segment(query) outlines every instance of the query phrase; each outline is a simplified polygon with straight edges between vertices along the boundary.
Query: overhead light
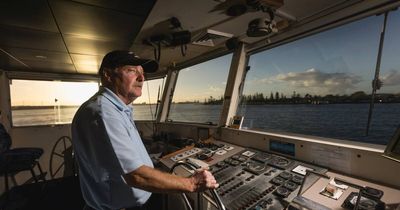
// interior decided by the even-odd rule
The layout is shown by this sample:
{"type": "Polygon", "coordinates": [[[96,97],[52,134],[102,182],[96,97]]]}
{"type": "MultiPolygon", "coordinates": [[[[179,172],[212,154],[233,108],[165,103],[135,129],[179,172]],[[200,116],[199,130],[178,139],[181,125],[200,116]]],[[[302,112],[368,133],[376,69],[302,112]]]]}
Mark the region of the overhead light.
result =
{"type": "Polygon", "coordinates": [[[47,56],[39,55],[34,56],[39,59],[47,59],[47,56]]]}

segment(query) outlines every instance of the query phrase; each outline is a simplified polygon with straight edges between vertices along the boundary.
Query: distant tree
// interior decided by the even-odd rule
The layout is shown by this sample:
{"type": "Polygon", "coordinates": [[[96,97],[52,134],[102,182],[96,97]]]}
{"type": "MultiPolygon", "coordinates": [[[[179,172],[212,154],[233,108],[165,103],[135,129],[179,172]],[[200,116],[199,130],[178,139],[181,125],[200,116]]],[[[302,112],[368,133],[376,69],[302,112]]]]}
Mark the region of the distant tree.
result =
{"type": "MultiPolygon", "coordinates": [[[[246,95],[242,95],[240,99],[240,104],[263,104],[275,102],[279,102],[276,104],[293,103],[291,104],[327,103],[366,103],[370,101],[371,96],[362,91],[355,92],[349,96],[345,94],[344,95],[334,94],[328,94],[324,96],[316,95],[312,95],[306,92],[303,98],[300,93],[293,91],[293,94],[291,98],[287,98],[283,93],[275,92],[275,94],[271,91],[269,98],[264,96],[264,94],[256,92],[257,93],[246,95]]],[[[400,103],[400,93],[396,94],[377,94],[375,100],[380,103],[400,103]]],[[[211,97],[204,99],[204,104],[222,104],[224,99],[223,94],[217,98],[211,97]]],[[[193,100],[195,101],[178,102],[181,103],[199,103],[199,100],[193,100]]]]}
{"type": "Polygon", "coordinates": [[[369,98],[369,96],[363,91],[357,91],[350,95],[350,100],[354,102],[358,102],[364,100],[368,100],[369,98]]]}
{"type": "Polygon", "coordinates": [[[279,93],[280,92],[276,92],[275,95],[276,102],[277,100],[278,102],[280,98],[279,93]]]}
{"type": "Polygon", "coordinates": [[[264,102],[264,97],[263,93],[256,93],[255,96],[255,102],[260,103],[264,102]]]}

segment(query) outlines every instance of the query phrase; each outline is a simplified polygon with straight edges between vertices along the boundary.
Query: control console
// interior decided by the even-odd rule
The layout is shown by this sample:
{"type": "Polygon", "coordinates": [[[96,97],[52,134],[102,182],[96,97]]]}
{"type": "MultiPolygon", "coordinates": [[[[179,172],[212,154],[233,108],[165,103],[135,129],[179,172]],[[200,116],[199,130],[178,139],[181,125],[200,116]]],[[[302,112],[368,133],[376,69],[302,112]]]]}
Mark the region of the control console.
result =
{"type": "MultiPolygon", "coordinates": [[[[225,143],[207,143],[197,144],[194,148],[180,152],[162,160],[165,166],[170,167],[176,162],[180,160],[185,160],[200,166],[208,165],[210,170],[213,174],[220,185],[217,192],[227,209],[243,210],[258,209],[256,210],[268,209],[272,210],[284,209],[296,197],[304,179],[306,169],[315,171],[321,173],[325,173],[327,169],[305,163],[275,154],[245,148],[225,143]]],[[[318,177],[309,177],[305,181],[302,189],[306,189],[316,181],[318,177]]],[[[205,196],[212,197],[205,192],[205,196]]]]}
{"type": "MultiPolygon", "coordinates": [[[[304,178],[305,172],[298,168],[305,168],[322,173],[326,172],[326,169],[299,162],[279,155],[246,149],[211,166],[210,169],[220,185],[217,191],[221,198],[227,209],[255,209],[259,210],[264,209],[284,209],[297,195],[304,178]]],[[[303,189],[306,189],[318,179],[309,177],[304,184],[303,189]]]]}

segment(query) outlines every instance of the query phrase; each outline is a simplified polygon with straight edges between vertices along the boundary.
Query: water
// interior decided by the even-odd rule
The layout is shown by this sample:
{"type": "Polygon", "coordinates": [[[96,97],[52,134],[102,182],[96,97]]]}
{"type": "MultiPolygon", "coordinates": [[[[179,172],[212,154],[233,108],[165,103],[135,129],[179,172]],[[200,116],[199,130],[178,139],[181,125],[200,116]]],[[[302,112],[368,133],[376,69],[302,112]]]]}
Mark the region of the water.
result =
{"type": "MultiPolygon", "coordinates": [[[[400,104],[375,104],[369,135],[365,136],[369,104],[339,104],[317,105],[303,104],[305,105],[247,105],[240,108],[238,113],[244,116],[243,127],[251,128],[273,132],[286,132],[357,141],[381,144],[386,144],[393,135],[395,130],[400,124],[400,104]]],[[[46,125],[55,124],[70,123],[78,107],[66,107],[59,110],[52,108],[28,110],[14,110],[12,114],[14,126],[46,125]]],[[[182,104],[172,104],[170,113],[168,119],[173,121],[205,123],[218,123],[220,116],[222,105],[182,104]]],[[[156,109],[156,105],[134,105],[134,115],[136,120],[153,120],[156,109]]]]}
{"type": "Polygon", "coordinates": [[[172,104],[171,107],[168,119],[170,119],[174,121],[193,122],[202,123],[207,123],[211,122],[215,124],[219,122],[221,110],[222,110],[222,105],[214,105],[192,104],[172,104]]]}
{"type": "Polygon", "coordinates": [[[368,136],[366,136],[366,132],[369,104],[339,104],[317,105],[303,104],[305,105],[249,105],[238,111],[241,115],[245,116],[243,126],[270,131],[280,131],[325,137],[357,141],[380,144],[387,144],[396,129],[400,124],[400,104],[375,104],[373,115],[368,136]]]}
{"type": "Polygon", "coordinates": [[[13,126],[23,126],[42,125],[57,124],[61,124],[70,123],[75,113],[79,107],[61,107],[60,109],[56,108],[49,108],[48,107],[44,108],[26,109],[13,110],[12,113],[13,126]]]}

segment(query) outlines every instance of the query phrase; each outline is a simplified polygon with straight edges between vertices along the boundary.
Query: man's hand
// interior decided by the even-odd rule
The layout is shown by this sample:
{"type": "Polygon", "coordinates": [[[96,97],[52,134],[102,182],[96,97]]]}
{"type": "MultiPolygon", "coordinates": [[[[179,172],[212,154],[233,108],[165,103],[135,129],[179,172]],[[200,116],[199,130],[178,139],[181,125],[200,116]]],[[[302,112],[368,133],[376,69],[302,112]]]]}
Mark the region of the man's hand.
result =
{"type": "Polygon", "coordinates": [[[199,169],[201,170],[197,170],[191,178],[193,183],[194,183],[195,189],[194,187],[194,192],[202,192],[208,189],[214,189],[218,187],[219,185],[215,179],[215,178],[208,170],[204,169],[199,169]]]}

